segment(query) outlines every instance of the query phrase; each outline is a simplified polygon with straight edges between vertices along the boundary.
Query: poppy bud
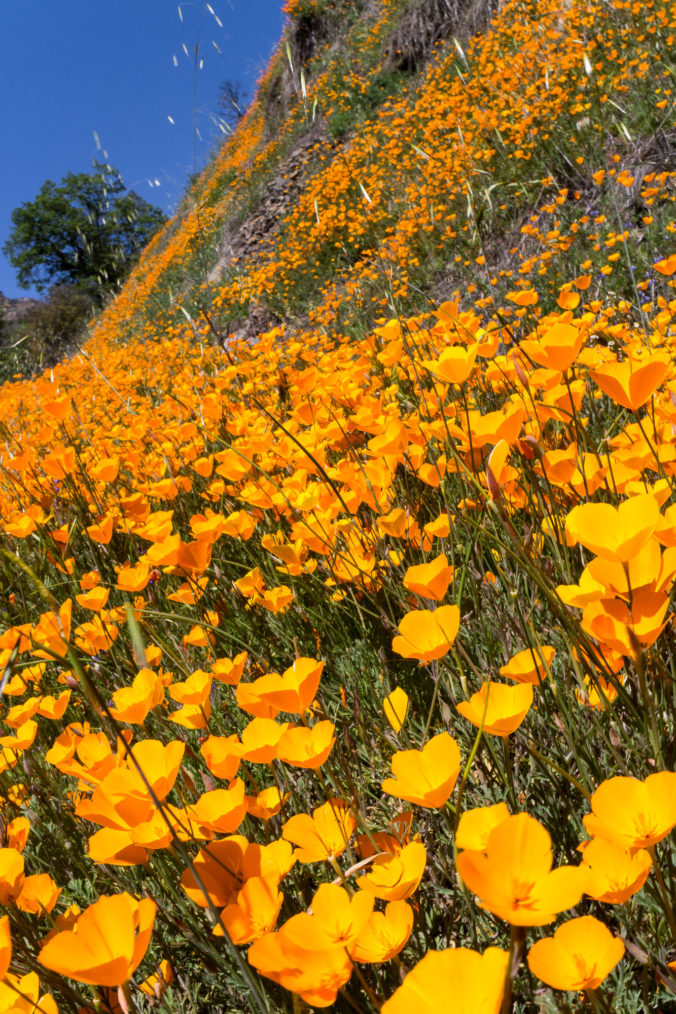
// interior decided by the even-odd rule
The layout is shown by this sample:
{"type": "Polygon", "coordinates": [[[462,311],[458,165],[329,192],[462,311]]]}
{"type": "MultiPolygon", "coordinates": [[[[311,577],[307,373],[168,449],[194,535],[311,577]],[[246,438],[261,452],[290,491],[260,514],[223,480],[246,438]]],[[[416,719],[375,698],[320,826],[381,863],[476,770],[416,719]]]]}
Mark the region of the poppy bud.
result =
{"type": "Polygon", "coordinates": [[[531,460],[535,457],[542,460],[543,454],[543,450],[535,437],[531,435],[527,435],[518,440],[519,449],[527,460],[531,460]]]}

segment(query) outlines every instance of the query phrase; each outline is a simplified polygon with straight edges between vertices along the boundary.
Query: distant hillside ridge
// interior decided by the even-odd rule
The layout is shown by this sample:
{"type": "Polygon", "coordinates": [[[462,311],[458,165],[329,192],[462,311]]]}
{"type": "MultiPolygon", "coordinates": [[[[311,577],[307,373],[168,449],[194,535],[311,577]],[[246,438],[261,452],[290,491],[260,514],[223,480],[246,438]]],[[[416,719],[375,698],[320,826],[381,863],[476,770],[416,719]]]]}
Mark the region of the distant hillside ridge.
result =
{"type": "Polygon", "coordinates": [[[37,301],[29,297],[9,297],[0,291],[0,319],[4,322],[14,322],[37,304],[37,301]]]}

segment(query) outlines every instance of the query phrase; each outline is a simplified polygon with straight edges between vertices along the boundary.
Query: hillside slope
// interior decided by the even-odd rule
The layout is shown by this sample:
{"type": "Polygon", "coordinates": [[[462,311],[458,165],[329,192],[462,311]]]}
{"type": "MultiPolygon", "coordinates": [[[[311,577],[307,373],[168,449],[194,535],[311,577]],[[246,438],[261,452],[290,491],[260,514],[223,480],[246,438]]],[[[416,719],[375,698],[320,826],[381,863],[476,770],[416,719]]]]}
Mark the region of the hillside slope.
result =
{"type": "Polygon", "coordinates": [[[154,240],[78,355],[33,380],[3,385],[0,406],[0,818],[0,1011],[158,1011],[168,1014],[331,1010],[366,1014],[669,1010],[676,992],[676,639],[672,598],[676,571],[676,438],[674,8],[663,0],[471,3],[442,0],[290,0],[286,32],[243,122],[186,195],[179,213],[154,240]]]}
{"type": "MultiPolygon", "coordinates": [[[[184,209],[147,252],[126,290],[100,326],[152,335],[170,320],[184,326],[177,303],[189,312],[199,333],[207,337],[206,308],[219,334],[257,309],[311,335],[320,332],[363,333],[378,313],[420,312],[447,297],[499,298],[513,286],[509,278],[541,274],[545,310],[553,306],[560,287],[589,259],[597,295],[605,243],[627,230],[637,238],[638,269],[648,269],[664,250],[664,221],[643,222],[641,192],[644,177],[674,167],[674,130],[670,112],[671,61],[669,16],[622,6],[592,10],[508,4],[489,26],[490,3],[452,4],[447,0],[361,4],[361,0],[319,0],[290,6],[288,30],[245,119],[186,198],[184,209]],[[631,176],[631,186],[613,186],[612,167],[631,176]],[[593,177],[608,164],[609,179],[598,186],[593,177]]],[[[628,269],[619,264],[613,282],[618,297],[635,298],[628,269]]]]}

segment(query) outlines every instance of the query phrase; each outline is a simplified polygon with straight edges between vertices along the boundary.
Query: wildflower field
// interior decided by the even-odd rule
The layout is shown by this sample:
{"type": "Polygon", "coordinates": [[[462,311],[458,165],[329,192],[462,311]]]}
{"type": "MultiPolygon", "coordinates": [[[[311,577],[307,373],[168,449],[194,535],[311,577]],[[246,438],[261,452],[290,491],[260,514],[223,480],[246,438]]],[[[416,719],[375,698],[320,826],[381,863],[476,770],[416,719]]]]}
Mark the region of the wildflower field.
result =
{"type": "Polygon", "coordinates": [[[289,0],[286,32],[244,120],[194,185],[77,355],[42,376],[4,384],[0,399],[0,903],[0,1012],[290,1012],[319,1008],[382,1014],[498,1014],[502,1012],[663,1012],[676,1011],[676,635],[671,595],[676,575],[676,120],[674,116],[676,13],[667,0],[509,0],[465,32],[432,39],[425,61],[402,63],[416,5],[404,0],[289,0]],[[271,231],[224,262],[223,241],[251,217],[299,139],[311,138],[309,169],[271,231]],[[231,325],[261,306],[278,322],[248,338],[231,325]],[[303,52],[310,25],[323,42],[303,52]]]}

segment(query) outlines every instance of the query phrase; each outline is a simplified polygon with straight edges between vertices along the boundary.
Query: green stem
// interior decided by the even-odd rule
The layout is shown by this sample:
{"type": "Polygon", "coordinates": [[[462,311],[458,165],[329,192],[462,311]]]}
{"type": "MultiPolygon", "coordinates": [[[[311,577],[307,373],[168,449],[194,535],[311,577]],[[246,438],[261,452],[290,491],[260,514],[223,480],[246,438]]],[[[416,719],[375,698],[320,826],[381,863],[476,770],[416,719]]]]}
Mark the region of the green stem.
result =
{"type": "Polygon", "coordinates": [[[513,980],[515,978],[522,959],[525,942],[526,931],[524,926],[511,926],[509,959],[505,979],[504,991],[501,1009],[501,1014],[509,1014],[511,1008],[513,980]]]}
{"type": "Polygon", "coordinates": [[[514,780],[514,776],[509,747],[508,736],[502,736],[502,746],[508,782],[510,800],[514,811],[517,810],[518,803],[514,780]]]}

